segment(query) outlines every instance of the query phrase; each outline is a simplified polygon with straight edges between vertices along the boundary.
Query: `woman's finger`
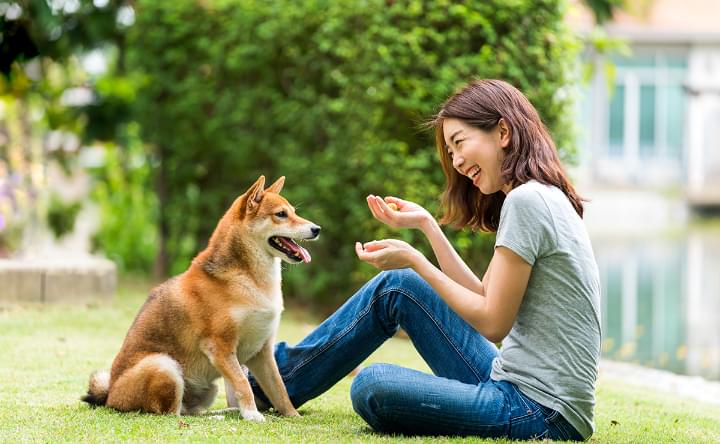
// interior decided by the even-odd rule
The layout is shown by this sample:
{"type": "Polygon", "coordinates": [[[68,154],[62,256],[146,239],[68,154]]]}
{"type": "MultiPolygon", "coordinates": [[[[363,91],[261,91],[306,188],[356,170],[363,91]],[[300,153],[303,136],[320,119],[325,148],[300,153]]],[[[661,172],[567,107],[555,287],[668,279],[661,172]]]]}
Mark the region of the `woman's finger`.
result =
{"type": "Polygon", "coordinates": [[[389,215],[391,210],[391,209],[383,199],[379,197],[376,197],[376,202],[379,207],[383,210],[384,214],[389,215]]]}
{"type": "Polygon", "coordinates": [[[378,211],[375,205],[374,204],[374,200],[372,195],[371,195],[367,197],[367,203],[372,215],[377,219],[380,220],[379,216],[378,215],[378,211]]]}
{"type": "Polygon", "coordinates": [[[383,200],[387,203],[394,203],[400,207],[405,203],[405,201],[399,198],[392,196],[386,196],[383,200]]]}
{"type": "Polygon", "coordinates": [[[388,241],[374,241],[363,244],[363,248],[366,253],[369,252],[375,252],[386,248],[390,245],[388,241]]]}
{"type": "Polygon", "coordinates": [[[365,251],[363,246],[360,242],[356,242],[355,246],[355,250],[357,255],[359,259],[363,261],[367,261],[368,257],[368,252],[365,251]]]}
{"type": "Polygon", "coordinates": [[[378,198],[372,195],[368,199],[368,204],[374,217],[378,220],[384,223],[388,223],[387,215],[384,213],[377,200],[378,198]]]}
{"type": "Polygon", "coordinates": [[[384,253],[377,251],[369,251],[369,248],[364,249],[362,244],[360,242],[356,242],[355,246],[355,250],[357,255],[360,260],[369,264],[377,268],[379,268],[376,262],[377,257],[384,253]]]}
{"type": "MultiPolygon", "coordinates": [[[[395,209],[389,207],[387,203],[380,197],[376,197],[376,202],[379,208],[383,211],[384,221],[387,224],[393,226],[396,221],[395,216],[395,209]]],[[[396,207],[397,209],[397,204],[394,204],[396,207]]]]}

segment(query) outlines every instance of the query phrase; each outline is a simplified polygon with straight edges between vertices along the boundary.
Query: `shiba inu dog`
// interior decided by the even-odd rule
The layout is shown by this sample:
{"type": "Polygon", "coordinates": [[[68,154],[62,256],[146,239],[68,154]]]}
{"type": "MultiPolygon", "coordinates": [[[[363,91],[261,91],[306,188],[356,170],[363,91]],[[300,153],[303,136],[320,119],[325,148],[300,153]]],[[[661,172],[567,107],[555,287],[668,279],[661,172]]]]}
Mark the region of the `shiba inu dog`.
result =
{"type": "Polygon", "coordinates": [[[218,391],[213,381],[222,376],[229,388],[229,402],[236,405],[244,419],[263,422],[264,418],[258,411],[250,385],[241,367],[245,363],[275,408],[283,415],[299,416],[289,398],[273,355],[274,341],[283,307],[281,288],[281,261],[292,263],[311,262],[310,254],[295,241],[317,239],[320,226],[298,216],[288,201],[279,195],[286,178],[282,177],[265,190],[265,176],[261,176],[246,193],[237,198],[219,222],[206,248],[195,257],[187,271],[154,288],[133,322],[109,372],[102,371],[91,374],[88,392],[81,400],[93,405],[104,405],[122,411],[141,411],[154,413],[195,414],[210,407],[218,391]]]}

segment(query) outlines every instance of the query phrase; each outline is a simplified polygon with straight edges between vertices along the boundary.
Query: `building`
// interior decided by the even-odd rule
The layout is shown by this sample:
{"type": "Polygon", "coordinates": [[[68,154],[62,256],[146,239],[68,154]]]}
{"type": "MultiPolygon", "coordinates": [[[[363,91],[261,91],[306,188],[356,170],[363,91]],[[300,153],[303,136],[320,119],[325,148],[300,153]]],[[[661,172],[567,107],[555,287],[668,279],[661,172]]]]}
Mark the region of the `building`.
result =
{"type": "MultiPolygon", "coordinates": [[[[629,57],[613,56],[614,72],[608,74],[602,57],[591,53],[587,55],[596,68],[592,83],[584,88],[582,106],[582,145],[592,148],[583,159],[593,182],[608,185],[632,185],[644,188],[679,188],[692,206],[720,206],[720,22],[720,2],[713,0],[642,0],[629,2],[632,13],[619,11],[613,21],[603,26],[609,36],[625,40],[633,52],[629,57]]],[[[588,31],[592,28],[591,15],[574,3],[569,19],[576,28],[588,31]]]]}
{"type": "MultiPolygon", "coordinates": [[[[603,26],[609,37],[623,39],[631,50],[630,56],[610,55],[610,60],[588,49],[583,60],[595,67],[591,82],[579,85],[580,97],[578,114],[580,163],[574,174],[580,189],[592,200],[587,204],[586,221],[601,272],[603,292],[604,352],[605,356],[720,380],[720,229],[718,222],[698,222],[697,213],[720,210],[720,0],[629,0],[627,12],[618,12],[612,21],[603,26]]],[[[567,22],[581,33],[593,30],[592,16],[578,0],[571,5],[567,22]]]]}

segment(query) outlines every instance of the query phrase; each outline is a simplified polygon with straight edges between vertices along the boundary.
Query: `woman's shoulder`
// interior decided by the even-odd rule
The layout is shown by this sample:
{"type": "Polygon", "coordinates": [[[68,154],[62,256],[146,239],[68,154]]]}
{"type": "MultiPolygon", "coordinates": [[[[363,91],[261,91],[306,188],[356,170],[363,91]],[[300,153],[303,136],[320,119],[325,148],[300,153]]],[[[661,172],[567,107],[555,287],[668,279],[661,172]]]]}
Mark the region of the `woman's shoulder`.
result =
{"type": "Polygon", "coordinates": [[[543,202],[547,198],[551,196],[555,187],[546,185],[534,180],[532,180],[517,186],[510,191],[506,197],[506,201],[516,202],[517,203],[530,204],[534,203],[538,204],[543,202]]]}
{"type": "Polygon", "coordinates": [[[569,199],[559,187],[552,185],[547,185],[535,180],[532,180],[516,187],[508,193],[505,203],[509,203],[510,207],[522,208],[537,215],[546,215],[548,220],[556,222],[558,220],[575,219],[581,221],[569,199]]]}
{"type": "Polygon", "coordinates": [[[517,186],[507,194],[503,207],[508,209],[506,212],[532,214],[538,221],[545,220],[551,223],[554,219],[553,215],[562,215],[574,213],[570,202],[561,189],[553,185],[547,185],[535,180],[532,180],[517,186]]]}
{"type": "Polygon", "coordinates": [[[530,180],[528,182],[518,185],[509,192],[506,198],[527,203],[535,202],[538,203],[544,202],[546,204],[561,198],[566,198],[561,189],[553,185],[547,185],[535,180],[530,180]]]}
{"type": "Polygon", "coordinates": [[[501,211],[501,223],[508,218],[515,220],[520,219],[526,219],[535,223],[544,220],[548,221],[551,217],[548,201],[550,191],[548,186],[542,184],[536,181],[529,181],[514,188],[508,193],[504,201],[501,211]]]}

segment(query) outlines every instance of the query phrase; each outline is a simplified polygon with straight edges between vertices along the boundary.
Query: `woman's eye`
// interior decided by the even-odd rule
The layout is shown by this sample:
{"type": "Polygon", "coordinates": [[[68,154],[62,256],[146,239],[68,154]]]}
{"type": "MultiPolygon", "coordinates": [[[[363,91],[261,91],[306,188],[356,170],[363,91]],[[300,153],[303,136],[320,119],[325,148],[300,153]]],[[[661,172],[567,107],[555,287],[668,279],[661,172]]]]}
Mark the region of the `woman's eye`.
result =
{"type": "Polygon", "coordinates": [[[287,214],[284,210],[275,214],[276,217],[281,218],[287,218],[287,214]]]}

